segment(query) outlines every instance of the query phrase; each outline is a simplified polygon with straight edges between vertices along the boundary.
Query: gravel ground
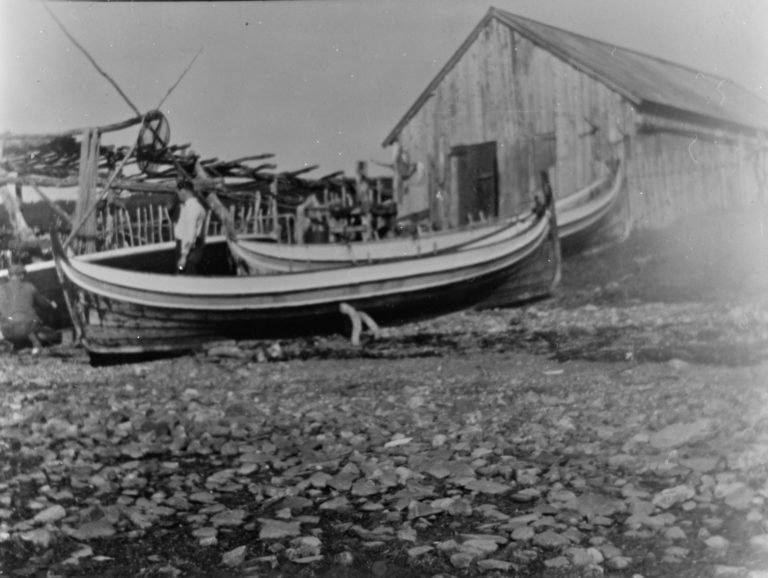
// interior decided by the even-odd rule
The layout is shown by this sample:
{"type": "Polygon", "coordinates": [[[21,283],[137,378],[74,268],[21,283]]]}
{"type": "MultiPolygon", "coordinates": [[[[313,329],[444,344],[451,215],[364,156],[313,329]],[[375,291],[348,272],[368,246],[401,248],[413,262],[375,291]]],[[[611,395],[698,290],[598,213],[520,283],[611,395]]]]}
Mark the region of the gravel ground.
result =
{"type": "Polygon", "coordinates": [[[744,215],[734,215],[721,243],[711,241],[714,218],[568,261],[561,290],[553,298],[513,310],[459,313],[426,323],[385,330],[382,338],[354,348],[341,338],[219,344],[195,355],[141,364],[93,368],[82,351],[65,344],[34,358],[26,352],[0,356],[0,576],[323,576],[332,577],[513,576],[718,577],[765,578],[768,574],[768,325],[766,265],[759,247],[762,238],[744,215]]]}

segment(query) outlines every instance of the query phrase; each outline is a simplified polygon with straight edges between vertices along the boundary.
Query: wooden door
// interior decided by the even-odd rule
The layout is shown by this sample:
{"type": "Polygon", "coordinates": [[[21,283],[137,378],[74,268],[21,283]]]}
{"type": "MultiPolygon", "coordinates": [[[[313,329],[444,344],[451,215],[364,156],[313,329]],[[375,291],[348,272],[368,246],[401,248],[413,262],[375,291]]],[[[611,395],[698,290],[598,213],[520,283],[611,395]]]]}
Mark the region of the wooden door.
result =
{"type": "Polygon", "coordinates": [[[455,188],[458,201],[458,224],[462,225],[482,218],[494,218],[498,216],[499,202],[497,180],[496,141],[470,145],[462,145],[451,148],[451,163],[454,168],[455,188]]]}

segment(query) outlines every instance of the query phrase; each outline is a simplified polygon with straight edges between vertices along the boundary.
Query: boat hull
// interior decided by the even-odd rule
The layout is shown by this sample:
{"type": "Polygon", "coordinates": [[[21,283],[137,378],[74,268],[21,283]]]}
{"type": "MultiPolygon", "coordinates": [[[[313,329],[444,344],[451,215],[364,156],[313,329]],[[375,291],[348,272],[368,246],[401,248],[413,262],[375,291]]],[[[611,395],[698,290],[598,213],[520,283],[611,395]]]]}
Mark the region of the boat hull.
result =
{"type": "MultiPolygon", "coordinates": [[[[117,249],[92,254],[83,257],[84,260],[122,269],[161,273],[175,270],[175,245],[172,241],[154,244],[117,249]]],[[[35,286],[41,294],[58,305],[57,310],[41,310],[37,312],[46,324],[55,329],[64,329],[72,326],[71,318],[67,310],[64,294],[57,272],[55,263],[52,259],[26,265],[26,280],[35,286]]],[[[225,237],[217,236],[207,239],[202,265],[207,274],[216,275],[224,275],[232,273],[234,269],[228,258],[225,237]]],[[[8,277],[8,270],[0,270],[0,283],[8,277]]]]}
{"type": "Polygon", "coordinates": [[[196,348],[205,343],[225,339],[256,339],[343,332],[348,318],[339,309],[343,303],[370,314],[379,324],[394,325],[437,316],[484,302],[540,256],[539,249],[553,237],[550,219],[542,218],[534,228],[517,238],[457,253],[391,263],[258,277],[190,277],[139,273],[68,259],[54,242],[58,268],[73,320],[83,343],[93,357],[182,351],[196,348]]]}
{"type": "Polygon", "coordinates": [[[626,195],[623,194],[625,181],[622,163],[613,171],[611,176],[600,183],[591,191],[586,191],[583,199],[578,202],[567,197],[556,203],[559,236],[563,254],[567,256],[583,252],[626,238],[628,231],[628,222],[626,212],[626,195]]]}
{"type": "Polygon", "coordinates": [[[425,257],[447,252],[477,247],[498,241],[500,235],[514,235],[533,223],[533,214],[499,223],[479,224],[460,229],[426,234],[422,236],[344,243],[282,244],[240,238],[235,242],[230,242],[230,251],[241,264],[252,274],[268,274],[299,271],[316,270],[425,257]]]}
{"type": "Polygon", "coordinates": [[[556,228],[552,227],[545,242],[538,245],[530,255],[510,269],[504,282],[500,284],[486,297],[475,306],[476,309],[506,308],[520,305],[524,303],[544,298],[552,294],[561,280],[561,256],[560,241],[556,228]]]}

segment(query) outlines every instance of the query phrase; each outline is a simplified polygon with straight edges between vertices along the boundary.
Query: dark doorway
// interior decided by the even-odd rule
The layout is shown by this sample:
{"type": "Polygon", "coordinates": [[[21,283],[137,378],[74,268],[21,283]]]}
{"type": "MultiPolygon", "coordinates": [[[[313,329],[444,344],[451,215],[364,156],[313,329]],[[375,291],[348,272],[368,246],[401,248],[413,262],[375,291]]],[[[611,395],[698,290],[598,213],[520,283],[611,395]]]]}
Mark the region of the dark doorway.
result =
{"type": "Polygon", "coordinates": [[[454,170],[455,183],[458,202],[458,218],[460,224],[465,224],[471,220],[476,221],[482,217],[489,218],[498,217],[499,201],[497,182],[496,141],[471,145],[462,145],[451,148],[452,163],[454,170]]]}

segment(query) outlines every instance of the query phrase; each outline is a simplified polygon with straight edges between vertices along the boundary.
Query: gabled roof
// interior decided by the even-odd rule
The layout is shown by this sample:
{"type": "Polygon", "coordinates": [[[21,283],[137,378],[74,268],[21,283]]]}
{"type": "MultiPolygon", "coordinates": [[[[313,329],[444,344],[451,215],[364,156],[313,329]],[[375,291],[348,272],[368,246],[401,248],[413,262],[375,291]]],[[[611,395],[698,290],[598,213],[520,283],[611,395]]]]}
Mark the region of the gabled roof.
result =
{"type": "Polygon", "coordinates": [[[709,74],[675,63],[583,36],[491,7],[485,16],[437,75],[384,141],[383,146],[391,146],[402,129],[414,116],[491,20],[497,20],[538,46],[620,94],[635,105],[641,111],[653,111],[657,114],[673,116],[682,113],[720,124],[757,129],[768,130],[768,102],[729,80],[709,74]]]}

